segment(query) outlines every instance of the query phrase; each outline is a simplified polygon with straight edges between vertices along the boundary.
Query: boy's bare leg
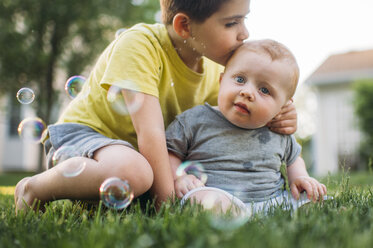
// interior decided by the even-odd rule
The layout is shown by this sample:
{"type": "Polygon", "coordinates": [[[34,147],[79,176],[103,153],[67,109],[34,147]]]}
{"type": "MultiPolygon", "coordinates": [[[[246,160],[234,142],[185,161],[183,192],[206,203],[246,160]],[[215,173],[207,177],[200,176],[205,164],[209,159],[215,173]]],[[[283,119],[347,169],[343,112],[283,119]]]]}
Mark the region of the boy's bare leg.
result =
{"type": "Polygon", "coordinates": [[[104,180],[110,177],[117,177],[128,181],[134,192],[135,197],[140,195],[149,190],[153,182],[153,172],[150,165],[142,155],[133,149],[122,145],[110,145],[97,150],[94,155],[94,159],[79,157],[71,158],[44,172],[31,177],[22,179],[16,186],[15,193],[15,199],[16,211],[29,208],[35,200],[40,200],[42,204],[51,201],[61,199],[94,200],[99,200],[99,190],[100,186],[104,180]],[[84,171],[76,177],[66,177],[62,175],[65,169],[77,163],[80,164],[85,162],[86,164],[84,171]]]}

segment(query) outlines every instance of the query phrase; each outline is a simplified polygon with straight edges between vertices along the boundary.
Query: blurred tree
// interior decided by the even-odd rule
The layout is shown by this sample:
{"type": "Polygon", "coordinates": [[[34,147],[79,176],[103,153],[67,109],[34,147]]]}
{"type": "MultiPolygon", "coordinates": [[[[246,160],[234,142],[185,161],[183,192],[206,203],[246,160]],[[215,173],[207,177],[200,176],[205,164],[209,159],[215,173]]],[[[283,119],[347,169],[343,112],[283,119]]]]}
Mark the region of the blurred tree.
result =
{"type": "Polygon", "coordinates": [[[360,146],[360,153],[362,158],[362,162],[366,165],[368,165],[373,157],[373,96],[373,79],[367,79],[365,80],[360,80],[354,83],[353,86],[355,95],[354,100],[355,113],[358,118],[359,124],[360,129],[364,135],[364,138],[360,146]]]}
{"type": "Polygon", "coordinates": [[[53,88],[56,77],[56,72],[60,70],[69,75],[80,75],[86,67],[93,63],[96,57],[114,38],[115,31],[120,28],[129,27],[138,22],[154,23],[156,14],[159,10],[159,2],[152,0],[27,0],[1,0],[0,5],[0,45],[1,49],[0,62],[0,94],[12,92],[15,96],[16,91],[22,87],[28,87],[34,90],[37,98],[33,104],[35,106],[37,115],[48,124],[56,120],[51,120],[51,111],[54,105],[59,103],[58,98],[58,90],[53,88]]]}
{"type": "Polygon", "coordinates": [[[78,1],[72,0],[3,0],[0,4],[0,46],[2,50],[0,60],[0,93],[13,91],[26,86],[38,90],[37,113],[45,122],[50,123],[50,111],[57,98],[53,89],[53,85],[57,69],[61,69],[69,75],[76,75],[82,72],[114,37],[115,30],[124,27],[128,27],[138,22],[155,22],[155,15],[159,8],[159,1],[145,0],[82,0],[78,1]]]}

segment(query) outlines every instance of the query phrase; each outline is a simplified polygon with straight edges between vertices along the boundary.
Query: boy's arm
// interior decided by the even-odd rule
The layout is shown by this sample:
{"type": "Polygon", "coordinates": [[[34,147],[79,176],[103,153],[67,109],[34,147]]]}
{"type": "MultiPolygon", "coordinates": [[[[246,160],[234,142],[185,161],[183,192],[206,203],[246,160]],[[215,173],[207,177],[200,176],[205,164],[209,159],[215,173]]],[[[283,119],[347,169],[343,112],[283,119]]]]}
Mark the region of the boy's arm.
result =
{"type": "Polygon", "coordinates": [[[287,173],[290,187],[292,194],[295,199],[299,199],[300,193],[305,190],[309,199],[313,199],[313,201],[322,200],[324,195],[326,195],[327,191],[325,185],[320,183],[315,179],[309,176],[303,159],[299,156],[294,163],[287,167],[287,173]]]}
{"type": "Polygon", "coordinates": [[[177,197],[181,198],[189,191],[195,188],[199,187],[203,187],[204,185],[200,180],[193,175],[188,175],[184,171],[182,175],[177,175],[176,173],[177,169],[181,163],[182,162],[180,158],[175,155],[171,152],[169,152],[169,158],[173,174],[174,181],[175,191],[177,197]]]}
{"type": "Polygon", "coordinates": [[[267,125],[270,129],[272,131],[282,134],[287,134],[287,135],[295,133],[297,129],[297,114],[295,106],[292,100],[289,100],[287,104],[286,105],[282,107],[281,112],[272,119],[267,125]]]}
{"type": "Polygon", "coordinates": [[[176,173],[177,169],[182,162],[182,160],[177,156],[173,154],[173,153],[169,151],[168,154],[173,176],[173,178],[175,181],[177,177],[176,173]]]}
{"type": "MultiPolygon", "coordinates": [[[[130,113],[132,122],[137,135],[139,152],[145,157],[153,169],[154,181],[151,190],[152,194],[156,196],[156,200],[158,204],[174,194],[174,184],[166,145],[165,132],[163,118],[161,109],[158,98],[144,93],[144,97],[143,103],[139,110],[134,113],[130,113]]],[[[123,95],[126,103],[128,103],[129,99],[133,99],[133,93],[129,93],[125,90],[122,90],[123,95]]],[[[143,93],[136,93],[139,94],[143,94],[143,93]]]]}

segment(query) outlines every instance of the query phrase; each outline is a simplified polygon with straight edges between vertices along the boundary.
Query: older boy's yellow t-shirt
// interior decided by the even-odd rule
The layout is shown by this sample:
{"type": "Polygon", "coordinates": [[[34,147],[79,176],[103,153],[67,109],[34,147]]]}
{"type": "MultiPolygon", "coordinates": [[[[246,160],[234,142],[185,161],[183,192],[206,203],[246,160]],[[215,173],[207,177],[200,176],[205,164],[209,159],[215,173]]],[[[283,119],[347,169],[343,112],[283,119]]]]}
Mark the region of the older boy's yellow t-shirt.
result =
{"type": "Polygon", "coordinates": [[[129,115],[124,114],[122,107],[118,104],[112,90],[117,86],[124,89],[139,91],[159,98],[164,120],[165,128],[173,121],[176,115],[194,106],[207,102],[212,105],[216,105],[218,92],[220,72],[224,71],[223,67],[203,57],[203,73],[197,73],[187,67],[180,58],[174,48],[163,24],[138,24],[123,33],[110,44],[101,55],[79,95],[70,103],[61,116],[58,123],[69,122],[83,124],[110,138],[126,140],[137,148],[137,137],[129,115]]]}

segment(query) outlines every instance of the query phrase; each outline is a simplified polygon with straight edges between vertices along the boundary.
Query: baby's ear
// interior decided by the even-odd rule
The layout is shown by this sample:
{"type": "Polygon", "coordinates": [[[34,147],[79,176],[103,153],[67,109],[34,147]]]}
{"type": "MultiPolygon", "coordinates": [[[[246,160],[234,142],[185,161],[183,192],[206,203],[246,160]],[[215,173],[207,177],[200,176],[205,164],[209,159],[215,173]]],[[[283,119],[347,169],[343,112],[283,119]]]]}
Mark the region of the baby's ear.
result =
{"type": "Polygon", "coordinates": [[[173,28],[175,31],[181,38],[186,39],[190,36],[190,20],[189,16],[183,13],[178,13],[174,16],[173,21],[173,28]]]}

